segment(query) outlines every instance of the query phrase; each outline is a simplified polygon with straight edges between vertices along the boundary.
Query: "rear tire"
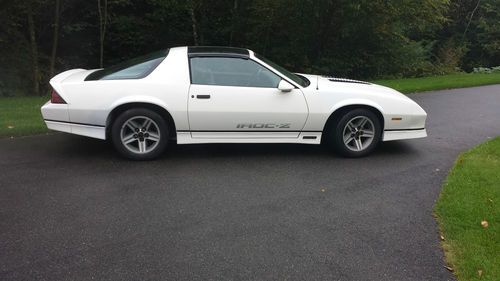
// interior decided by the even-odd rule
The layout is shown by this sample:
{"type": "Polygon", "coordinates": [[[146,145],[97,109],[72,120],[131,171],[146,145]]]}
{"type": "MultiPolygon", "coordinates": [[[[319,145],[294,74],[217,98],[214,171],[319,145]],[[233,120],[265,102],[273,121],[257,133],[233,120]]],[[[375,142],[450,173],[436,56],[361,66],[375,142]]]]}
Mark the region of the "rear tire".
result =
{"type": "Polygon", "coordinates": [[[329,128],[328,143],[332,145],[337,153],[343,156],[352,158],[361,157],[368,155],[376,148],[380,141],[382,133],[381,123],[377,115],[368,109],[358,108],[347,112],[336,122],[329,128]]]}
{"type": "Polygon", "coordinates": [[[134,108],[126,111],[119,115],[113,123],[111,131],[112,141],[115,148],[122,156],[132,160],[151,160],[159,157],[164,152],[168,145],[169,135],[167,122],[157,113],[151,110],[143,108],[134,108]]]}

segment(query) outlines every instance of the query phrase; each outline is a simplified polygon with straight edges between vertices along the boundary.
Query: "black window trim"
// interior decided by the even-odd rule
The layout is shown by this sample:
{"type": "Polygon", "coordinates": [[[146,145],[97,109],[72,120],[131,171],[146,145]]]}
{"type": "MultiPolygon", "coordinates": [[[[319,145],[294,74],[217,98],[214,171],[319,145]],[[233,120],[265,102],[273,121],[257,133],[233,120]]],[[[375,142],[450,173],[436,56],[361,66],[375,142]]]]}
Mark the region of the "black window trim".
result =
{"type": "Polygon", "coordinates": [[[232,53],[189,53],[188,55],[189,59],[197,57],[219,57],[234,58],[249,59],[251,58],[247,55],[232,53]]]}
{"type": "Polygon", "coordinates": [[[237,58],[241,59],[250,60],[256,63],[267,70],[281,78],[281,79],[286,81],[296,88],[294,89],[301,89],[294,83],[289,81],[289,79],[284,77],[284,75],[279,72],[264,65],[260,62],[253,59],[249,56],[236,54],[207,53],[203,54],[199,53],[192,54],[188,54],[188,62],[189,68],[190,84],[193,85],[217,86],[224,87],[236,87],[253,88],[276,89],[278,87],[260,87],[238,86],[212,85],[208,84],[194,84],[192,80],[191,62],[191,58],[198,57],[207,57],[214,58],[212,57],[227,58],[237,58]]]}
{"type": "Polygon", "coordinates": [[[249,50],[247,49],[231,47],[213,46],[188,46],[187,49],[189,57],[202,56],[208,57],[211,56],[227,56],[242,57],[249,58],[250,54],[249,50]]]}

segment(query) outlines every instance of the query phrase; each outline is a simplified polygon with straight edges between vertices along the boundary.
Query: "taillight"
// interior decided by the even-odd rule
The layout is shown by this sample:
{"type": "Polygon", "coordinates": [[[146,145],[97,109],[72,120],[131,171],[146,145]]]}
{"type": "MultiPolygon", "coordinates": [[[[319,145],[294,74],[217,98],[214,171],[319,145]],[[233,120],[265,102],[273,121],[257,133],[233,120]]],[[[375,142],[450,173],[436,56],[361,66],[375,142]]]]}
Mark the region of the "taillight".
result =
{"type": "Polygon", "coordinates": [[[51,95],[51,103],[58,104],[66,104],[66,103],[62,97],[54,90],[52,90],[51,95]]]}

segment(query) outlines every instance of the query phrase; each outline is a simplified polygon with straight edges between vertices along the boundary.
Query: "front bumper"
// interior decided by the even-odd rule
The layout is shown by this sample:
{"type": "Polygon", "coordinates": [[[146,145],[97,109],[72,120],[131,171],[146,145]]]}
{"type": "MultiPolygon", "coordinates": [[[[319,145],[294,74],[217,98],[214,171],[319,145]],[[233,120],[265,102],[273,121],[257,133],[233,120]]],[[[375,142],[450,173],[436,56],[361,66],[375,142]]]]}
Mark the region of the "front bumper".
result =
{"type": "Polygon", "coordinates": [[[425,128],[420,129],[398,130],[385,130],[383,134],[383,141],[391,141],[396,140],[409,139],[422,138],[427,137],[427,133],[425,128]]]}

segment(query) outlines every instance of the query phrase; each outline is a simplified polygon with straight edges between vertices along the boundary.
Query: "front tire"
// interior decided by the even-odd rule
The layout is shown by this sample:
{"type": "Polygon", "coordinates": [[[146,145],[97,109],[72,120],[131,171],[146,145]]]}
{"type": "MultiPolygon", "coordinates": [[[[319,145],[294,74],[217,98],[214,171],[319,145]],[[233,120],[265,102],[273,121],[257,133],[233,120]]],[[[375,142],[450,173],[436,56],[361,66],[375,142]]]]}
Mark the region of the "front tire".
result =
{"type": "Polygon", "coordinates": [[[160,156],[165,150],[168,144],[168,129],[167,122],[157,113],[151,110],[143,108],[134,108],[126,111],[119,115],[113,123],[111,133],[112,137],[112,141],[116,150],[123,156],[129,159],[136,160],[151,160],[160,156]]]}
{"type": "Polygon", "coordinates": [[[329,130],[329,141],[334,147],[337,152],[343,156],[353,158],[366,156],[372,152],[377,146],[381,139],[382,129],[379,118],[370,110],[362,108],[358,108],[350,111],[343,115],[329,130]]]}

